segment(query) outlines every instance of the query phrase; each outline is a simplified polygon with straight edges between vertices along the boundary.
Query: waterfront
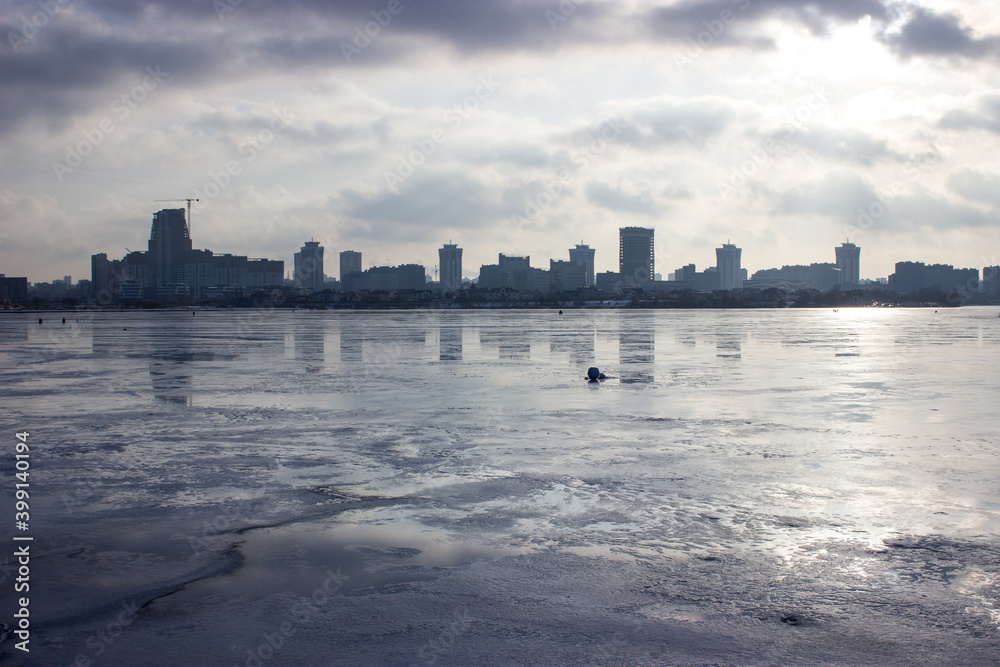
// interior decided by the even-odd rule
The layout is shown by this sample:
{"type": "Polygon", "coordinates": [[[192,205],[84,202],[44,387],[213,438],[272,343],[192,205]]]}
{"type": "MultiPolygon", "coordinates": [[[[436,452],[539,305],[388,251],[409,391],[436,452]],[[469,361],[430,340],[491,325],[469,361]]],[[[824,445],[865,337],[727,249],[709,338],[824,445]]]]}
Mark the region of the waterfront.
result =
{"type": "MultiPolygon", "coordinates": [[[[1000,415],[1000,322],[994,308],[708,311],[289,312],[272,310],[88,313],[67,322],[6,313],[0,321],[5,434],[28,429],[34,442],[33,517],[38,557],[33,572],[34,661],[68,664],[81,655],[108,664],[476,664],[987,663],[1000,657],[1000,415]],[[130,603],[140,609],[112,636],[105,631],[130,603]],[[594,385],[582,379],[595,364],[612,378],[594,385]]],[[[17,664],[10,639],[0,649],[17,664]]]]}

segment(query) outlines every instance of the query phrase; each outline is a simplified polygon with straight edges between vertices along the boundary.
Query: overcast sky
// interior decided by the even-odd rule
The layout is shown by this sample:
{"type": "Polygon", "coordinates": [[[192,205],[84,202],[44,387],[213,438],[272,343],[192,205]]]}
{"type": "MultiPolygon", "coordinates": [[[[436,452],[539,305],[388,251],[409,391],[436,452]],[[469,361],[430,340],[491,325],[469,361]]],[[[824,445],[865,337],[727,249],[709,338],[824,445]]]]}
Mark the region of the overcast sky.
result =
{"type": "Polygon", "coordinates": [[[433,270],[439,246],[450,240],[463,247],[466,276],[505,254],[530,254],[533,266],[543,267],[581,241],[596,248],[597,271],[617,270],[618,227],[633,225],[655,228],[656,270],[665,276],[683,264],[715,265],[714,249],[728,240],[743,248],[743,266],[751,271],[789,264],[834,261],[834,248],[848,237],[861,246],[861,277],[884,277],[903,259],[970,267],[1000,264],[1000,15],[993,0],[889,2],[870,0],[563,1],[551,0],[371,0],[215,1],[39,0],[2,3],[0,130],[0,272],[39,281],[90,278],[90,254],[145,249],[154,210],[185,205],[153,200],[199,197],[191,224],[195,248],[286,260],[310,237],[325,245],[331,274],[340,250],[362,250],[365,266],[414,262],[433,270]]]}

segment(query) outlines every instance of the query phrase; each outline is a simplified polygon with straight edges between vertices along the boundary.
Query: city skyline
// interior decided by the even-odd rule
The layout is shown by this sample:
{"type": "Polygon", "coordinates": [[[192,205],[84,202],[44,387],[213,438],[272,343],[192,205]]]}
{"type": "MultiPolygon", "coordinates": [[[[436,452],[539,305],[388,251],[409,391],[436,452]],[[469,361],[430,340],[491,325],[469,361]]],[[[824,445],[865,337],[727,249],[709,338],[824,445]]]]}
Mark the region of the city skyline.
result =
{"type": "Polygon", "coordinates": [[[657,261],[664,267],[710,263],[719,241],[736,238],[751,269],[828,260],[824,248],[849,238],[867,248],[863,277],[887,276],[901,258],[979,268],[999,264],[1000,160],[990,148],[999,130],[991,110],[999,18],[987,2],[848,3],[820,0],[801,7],[777,0],[613,3],[487,2],[472,4],[402,2],[394,15],[383,7],[354,2],[223,3],[187,6],[158,2],[59,1],[43,16],[38,3],[18,0],[0,10],[4,27],[0,210],[4,220],[0,272],[43,280],[87,273],[87,256],[102,249],[116,256],[145,242],[145,224],[162,198],[192,198],[195,233],[201,246],[282,259],[289,265],[304,239],[314,238],[328,248],[362,248],[375,265],[421,261],[433,267],[437,245],[451,237],[466,247],[467,268],[493,261],[495,252],[562,258],[566,242],[582,239],[597,250],[596,271],[614,270],[618,227],[655,227],[657,261]],[[392,17],[383,27],[372,16],[392,17]]]}

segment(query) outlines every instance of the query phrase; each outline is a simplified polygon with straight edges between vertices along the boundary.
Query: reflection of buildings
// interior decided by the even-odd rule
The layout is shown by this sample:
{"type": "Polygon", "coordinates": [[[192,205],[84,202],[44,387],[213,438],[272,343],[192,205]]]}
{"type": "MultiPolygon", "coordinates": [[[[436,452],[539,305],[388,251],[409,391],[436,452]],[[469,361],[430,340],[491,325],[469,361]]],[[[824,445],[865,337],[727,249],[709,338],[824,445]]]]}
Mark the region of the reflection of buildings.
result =
{"type": "Polygon", "coordinates": [[[193,380],[201,375],[201,364],[224,361],[231,362],[250,352],[272,358],[282,356],[284,348],[284,333],[276,326],[261,326],[260,313],[250,313],[234,322],[227,338],[206,337],[198,322],[185,311],[186,318],[163,313],[153,325],[123,328],[117,320],[95,321],[90,342],[92,355],[142,360],[136,363],[148,364],[152,391],[156,399],[176,405],[192,406],[193,380]]]}
{"type": "Polygon", "coordinates": [[[622,319],[619,330],[619,346],[620,380],[622,384],[643,383],[652,383],[654,379],[655,340],[652,320],[644,321],[639,320],[626,322],[622,319]],[[630,324],[630,328],[624,327],[630,324]]]}
{"type": "Polygon", "coordinates": [[[498,351],[498,359],[530,360],[530,336],[523,328],[513,326],[508,328],[480,329],[480,345],[484,348],[496,347],[498,351]]]}
{"type": "Polygon", "coordinates": [[[150,361],[149,373],[154,397],[158,400],[176,405],[188,407],[192,405],[192,369],[187,359],[176,358],[170,359],[154,359],[150,361]]]}
{"type": "Polygon", "coordinates": [[[716,357],[721,358],[739,360],[741,356],[742,343],[746,341],[747,337],[746,333],[740,333],[728,332],[718,334],[716,338],[716,357]]]}
{"type": "Polygon", "coordinates": [[[305,321],[292,330],[292,338],[294,349],[295,360],[306,372],[320,372],[324,364],[325,342],[325,333],[322,322],[305,321]]]}
{"type": "Polygon", "coordinates": [[[591,329],[583,331],[571,330],[556,330],[551,333],[550,344],[550,353],[567,353],[571,361],[579,365],[588,367],[595,362],[595,331],[591,329]]]}
{"type": "Polygon", "coordinates": [[[360,363],[363,359],[362,354],[364,330],[349,318],[340,322],[340,361],[343,363],[360,363]]]}
{"type": "Polygon", "coordinates": [[[383,326],[376,328],[361,325],[348,316],[339,321],[340,353],[340,362],[347,363],[383,364],[402,362],[412,358],[420,358],[422,352],[410,353],[407,348],[422,348],[426,343],[426,329],[416,329],[413,325],[405,326],[383,326]]]}
{"type": "Polygon", "coordinates": [[[461,318],[456,317],[454,318],[442,318],[439,322],[439,360],[444,361],[461,361],[463,358],[463,330],[461,318]]]}

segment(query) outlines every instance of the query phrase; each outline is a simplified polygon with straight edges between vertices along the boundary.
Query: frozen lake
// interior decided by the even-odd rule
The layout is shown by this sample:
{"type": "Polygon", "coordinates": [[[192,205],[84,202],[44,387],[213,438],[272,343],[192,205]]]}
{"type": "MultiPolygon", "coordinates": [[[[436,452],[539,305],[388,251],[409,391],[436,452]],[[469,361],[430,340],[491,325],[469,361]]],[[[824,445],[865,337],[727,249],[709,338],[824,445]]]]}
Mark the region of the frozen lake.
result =
{"type": "MultiPolygon", "coordinates": [[[[996,664],[1000,658],[1000,324],[996,308],[710,311],[437,311],[375,312],[197,311],[74,314],[0,316],[0,392],[4,430],[3,479],[13,488],[15,431],[31,432],[31,657],[3,642],[0,661],[12,664],[217,665],[331,665],[996,664]],[[592,364],[612,377],[599,384],[583,380],[592,364]]],[[[5,490],[2,601],[5,622],[13,612],[13,494],[5,490]]]]}

